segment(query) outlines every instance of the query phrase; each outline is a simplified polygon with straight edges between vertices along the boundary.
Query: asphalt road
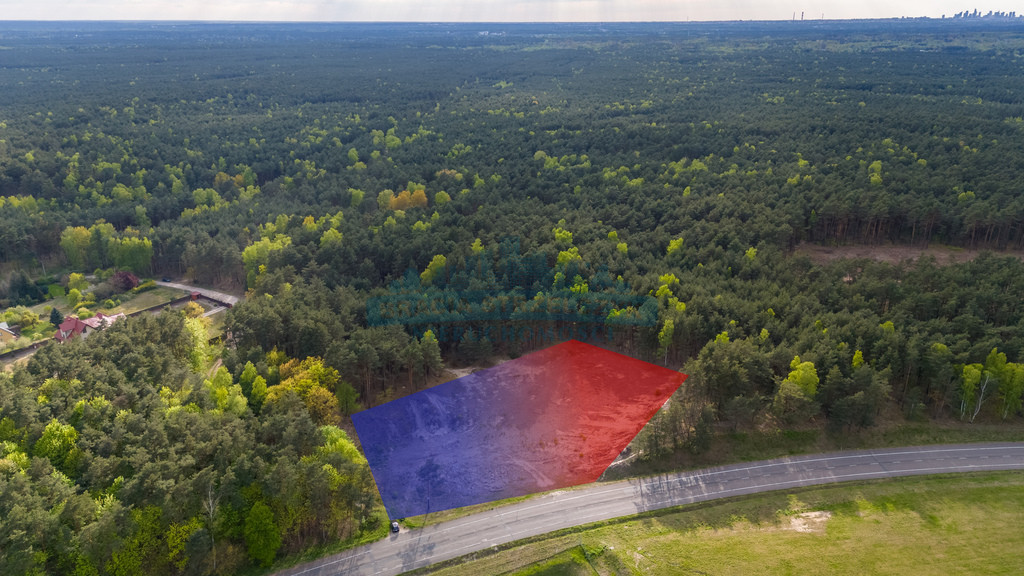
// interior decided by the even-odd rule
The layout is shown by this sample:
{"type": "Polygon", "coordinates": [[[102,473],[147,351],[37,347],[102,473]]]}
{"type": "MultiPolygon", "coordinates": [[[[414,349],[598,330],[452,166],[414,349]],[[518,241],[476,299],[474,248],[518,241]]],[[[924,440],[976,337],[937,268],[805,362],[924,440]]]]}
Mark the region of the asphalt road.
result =
{"type": "Polygon", "coordinates": [[[234,306],[239,302],[240,298],[236,296],[222,292],[194,286],[187,284],[174,282],[154,281],[157,285],[169,287],[191,292],[195,291],[208,298],[213,300],[234,306]]]}
{"type": "Polygon", "coordinates": [[[375,575],[393,575],[464,555],[471,552],[564,528],[668,507],[734,496],[836,482],[955,472],[1006,470],[1024,470],[1024,442],[917,447],[856,451],[786,458],[638,479],[589,485],[584,488],[552,493],[530,500],[419,529],[390,534],[386,539],[279,572],[280,576],[375,575]]]}

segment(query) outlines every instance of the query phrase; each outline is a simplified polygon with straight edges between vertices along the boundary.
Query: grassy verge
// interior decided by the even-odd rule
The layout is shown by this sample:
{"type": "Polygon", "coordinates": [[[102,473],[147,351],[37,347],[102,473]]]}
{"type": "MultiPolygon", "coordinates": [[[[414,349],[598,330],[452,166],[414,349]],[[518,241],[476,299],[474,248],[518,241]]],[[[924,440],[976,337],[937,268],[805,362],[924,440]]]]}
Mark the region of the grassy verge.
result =
{"type": "Polygon", "coordinates": [[[441,523],[500,507],[512,504],[526,500],[537,495],[529,495],[459,508],[434,512],[424,515],[401,519],[401,524],[409,528],[419,528],[428,525],[441,523]]]}
{"type": "Polygon", "coordinates": [[[683,449],[655,461],[634,460],[627,465],[614,467],[605,473],[604,480],[612,480],[640,476],[796,455],[828,452],[842,450],[924,445],[1003,441],[1024,441],[1024,422],[1018,419],[1011,422],[995,424],[969,424],[956,421],[904,422],[880,426],[858,432],[834,436],[819,428],[794,430],[723,432],[716,436],[709,451],[696,455],[683,449]]]}
{"type": "Polygon", "coordinates": [[[608,574],[918,574],[1019,574],[1021,547],[1024,543],[1024,474],[1016,472],[932,476],[846,484],[764,494],[687,506],[573,529],[494,553],[481,551],[478,558],[421,572],[448,576],[487,574],[543,575],[608,574]]]}
{"type": "MultiPolygon", "coordinates": [[[[636,460],[627,465],[608,470],[602,479],[607,481],[752,461],[763,460],[794,455],[820,453],[842,450],[924,445],[1003,441],[1024,441],[1024,421],[996,424],[967,424],[954,421],[907,423],[869,429],[837,437],[828,435],[820,428],[797,430],[727,432],[716,435],[711,450],[697,456],[683,449],[658,461],[645,462],[636,460]]],[[[403,519],[402,524],[410,529],[448,521],[543,495],[543,493],[515,498],[403,519]]]]}

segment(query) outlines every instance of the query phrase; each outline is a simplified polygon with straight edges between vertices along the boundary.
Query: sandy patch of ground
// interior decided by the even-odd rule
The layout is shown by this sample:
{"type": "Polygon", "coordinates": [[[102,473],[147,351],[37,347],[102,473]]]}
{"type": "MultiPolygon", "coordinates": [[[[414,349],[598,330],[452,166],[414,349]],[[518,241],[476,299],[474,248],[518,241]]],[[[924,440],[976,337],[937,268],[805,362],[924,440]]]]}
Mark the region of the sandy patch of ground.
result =
{"type": "Polygon", "coordinates": [[[781,532],[790,531],[809,534],[814,533],[824,534],[826,525],[833,513],[829,511],[811,511],[797,513],[789,512],[779,517],[778,522],[771,522],[754,524],[744,519],[723,528],[713,529],[714,533],[729,535],[750,531],[761,532],[781,532]]]}
{"type": "Polygon", "coordinates": [[[471,366],[473,367],[457,368],[448,368],[447,372],[455,376],[449,379],[452,380],[466,376],[474,372],[482,369],[481,367],[471,366]]]}
{"type": "Polygon", "coordinates": [[[832,513],[828,511],[813,511],[811,512],[800,513],[790,517],[790,525],[788,529],[798,532],[805,533],[824,533],[827,521],[831,518],[832,513]]]}
{"type": "MultiPolygon", "coordinates": [[[[970,261],[979,256],[985,250],[975,250],[939,245],[920,247],[901,245],[864,245],[824,246],[815,244],[801,243],[794,252],[799,255],[806,255],[813,262],[819,265],[842,259],[867,259],[894,264],[909,260],[916,260],[924,255],[933,256],[939,265],[955,264],[970,261]]],[[[994,253],[998,256],[1012,256],[1024,261],[1024,251],[1002,251],[994,253]]]]}

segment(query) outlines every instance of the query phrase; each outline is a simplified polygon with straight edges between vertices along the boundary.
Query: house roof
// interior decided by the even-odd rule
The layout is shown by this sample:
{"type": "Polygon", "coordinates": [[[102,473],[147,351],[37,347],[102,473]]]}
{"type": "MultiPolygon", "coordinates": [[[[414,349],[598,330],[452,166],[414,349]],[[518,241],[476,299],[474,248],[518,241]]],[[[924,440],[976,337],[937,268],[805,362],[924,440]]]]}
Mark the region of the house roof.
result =
{"type": "Polygon", "coordinates": [[[59,342],[63,342],[80,334],[87,328],[87,324],[86,324],[75,316],[68,316],[60,325],[54,336],[55,339],[59,342]]]}
{"type": "Polygon", "coordinates": [[[74,316],[67,317],[59,327],[54,337],[58,342],[63,342],[89,330],[101,330],[126,317],[124,313],[109,315],[99,312],[94,317],[85,320],[81,320],[74,316]]]}
{"type": "Polygon", "coordinates": [[[106,315],[99,311],[96,315],[81,322],[93,329],[101,329],[109,326],[119,320],[125,318],[125,314],[121,313],[110,315],[106,315]]]}

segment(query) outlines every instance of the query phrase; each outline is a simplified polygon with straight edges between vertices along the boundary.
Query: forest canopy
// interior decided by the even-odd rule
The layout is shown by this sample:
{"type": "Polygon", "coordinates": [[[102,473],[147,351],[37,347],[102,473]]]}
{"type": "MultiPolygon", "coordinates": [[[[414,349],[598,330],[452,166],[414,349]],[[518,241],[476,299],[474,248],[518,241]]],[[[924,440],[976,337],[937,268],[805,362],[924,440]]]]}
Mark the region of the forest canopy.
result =
{"type": "Polygon", "coordinates": [[[682,447],[700,453],[714,428],[818,426],[837,435],[872,427],[883,419],[1019,422],[1024,388],[1024,59],[1024,27],[1016,20],[577,25],[420,25],[0,23],[0,301],[10,326],[47,321],[27,308],[55,298],[82,299],[85,275],[135,279],[170,276],[247,295],[226,317],[223,341],[209,345],[202,320],[175,311],[125,320],[88,338],[44,346],[25,364],[0,375],[0,573],[230,574],[317,546],[365,538],[383,529],[379,497],[350,426],[349,414],[445,379],[445,365],[477,366],[527,353],[567,338],[583,338],[690,374],[681,400],[657,417],[640,446],[648,459],[682,447]],[[887,263],[868,258],[813,262],[800,247],[942,245],[969,258],[887,263]]]}

